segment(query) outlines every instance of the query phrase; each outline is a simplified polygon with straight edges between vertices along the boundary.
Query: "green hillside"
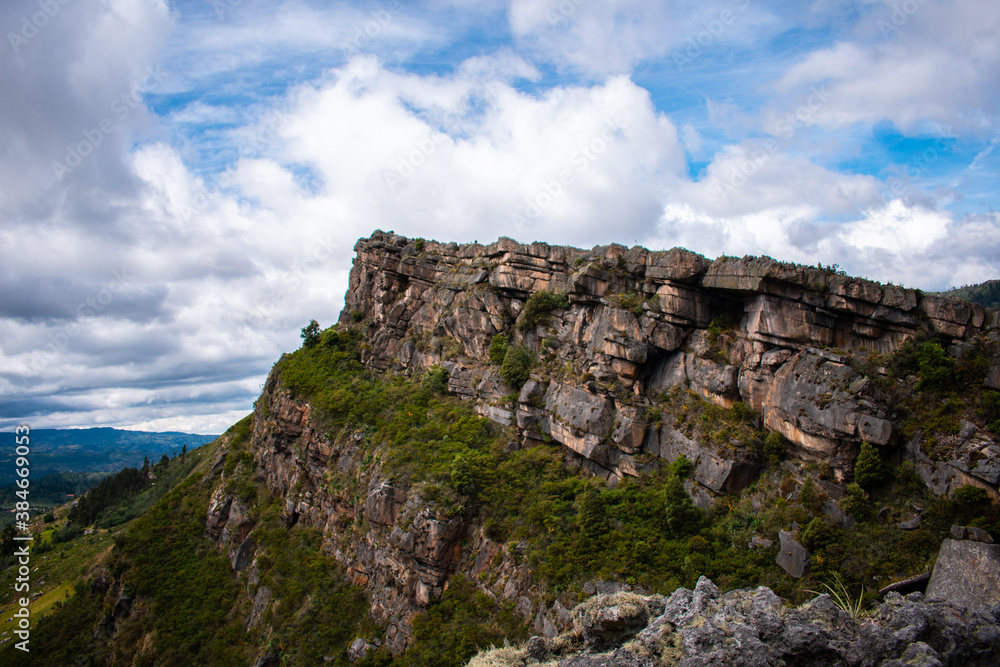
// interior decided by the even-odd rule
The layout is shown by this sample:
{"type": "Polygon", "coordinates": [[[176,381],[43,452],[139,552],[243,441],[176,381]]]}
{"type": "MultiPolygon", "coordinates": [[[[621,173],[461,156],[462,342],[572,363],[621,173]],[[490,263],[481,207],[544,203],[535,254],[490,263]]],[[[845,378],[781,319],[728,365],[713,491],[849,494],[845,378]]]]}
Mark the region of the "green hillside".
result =
{"type": "Polygon", "coordinates": [[[988,308],[996,308],[1000,307],[1000,280],[991,280],[980,284],[974,285],[969,285],[939,293],[946,296],[968,300],[988,308]]]}
{"type": "MultiPolygon", "coordinates": [[[[873,583],[921,573],[954,522],[1000,532],[1000,510],[974,488],[945,499],[933,497],[912,470],[862,449],[859,480],[839,506],[857,521],[851,529],[830,523],[823,514],[824,496],[811,481],[799,486],[782,463],[783,443],[759,430],[745,408],[712,406],[691,391],[666,396],[674,413],[717,430],[720,438],[739,437],[758,443],[772,463],[754,486],[705,512],[694,507],[683,486],[691,467],[684,460],[654,461],[644,475],[610,487],[566,464],[561,446],[543,442],[520,450],[508,447],[513,432],[477,416],[471,403],[443,393],[442,376],[435,368],[418,378],[388,378],[366,371],[359,362],[360,337],[331,330],[316,344],[283,357],[277,368],[286,389],[311,402],[332,437],[364,431],[363,456],[399,483],[421,485],[426,501],[481,524],[497,542],[515,545],[548,595],[580,601],[584,584],[595,579],[615,580],[666,595],[706,574],[723,589],[766,584],[790,600],[801,601],[828,582],[841,581],[867,604],[875,599],[873,583]],[[813,570],[803,579],[793,580],[774,564],[775,548],[747,549],[754,534],[771,537],[794,522],[803,527],[802,540],[813,552],[813,570]],[[899,516],[916,504],[925,509],[920,527],[903,532],[877,518],[879,507],[899,516]]],[[[345,574],[324,548],[319,530],[283,520],[284,501],[261,484],[250,448],[251,416],[215,441],[157,469],[158,486],[109,485],[103,499],[85,514],[61,508],[55,526],[43,526],[34,550],[37,624],[28,656],[0,647],[0,664],[246,665],[267,654],[279,665],[348,665],[347,648],[355,637],[379,638],[382,629],[369,615],[367,593],[345,581],[345,574]],[[279,603],[267,611],[256,629],[246,629],[256,585],[235,574],[228,560],[205,536],[206,513],[212,492],[221,485],[247,503],[255,515],[259,585],[267,585],[279,603]],[[98,528],[90,535],[81,534],[88,523],[98,528]]],[[[414,620],[415,645],[395,657],[382,647],[354,666],[461,665],[480,648],[526,638],[530,633],[508,602],[490,600],[465,577],[456,573],[445,593],[414,620]]],[[[356,477],[330,469],[328,482],[346,503],[364,503],[356,477]]],[[[3,572],[1,619],[12,615],[14,567],[3,572]]],[[[945,386],[922,393],[924,400],[960,400],[945,386]]],[[[367,529],[363,521],[347,529],[351,539],[362,539],[367,529]]],[[[813,463],[806,471],[821,479],[823,466],[813,463]]]]}

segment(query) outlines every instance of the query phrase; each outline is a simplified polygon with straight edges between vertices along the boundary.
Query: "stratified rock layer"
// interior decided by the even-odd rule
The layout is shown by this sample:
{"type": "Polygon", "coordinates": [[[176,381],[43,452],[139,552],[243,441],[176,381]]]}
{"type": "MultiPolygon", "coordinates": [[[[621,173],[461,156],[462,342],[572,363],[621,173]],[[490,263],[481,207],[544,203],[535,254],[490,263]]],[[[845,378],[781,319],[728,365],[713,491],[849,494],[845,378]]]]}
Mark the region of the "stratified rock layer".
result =
{"type": "MultiPolygon", "coordinates": [[[[764,258],[723,257],[713,261],[683,249],[656,251],[612,245],[585,250],[503,239],[489,245],[421,242],[377,231],[358,242],[341,324],[363,323],[368,343],[363,359],[371,368],[414,373],[440,364],[450,372],[449,390],[476,401],[480,413],[503,425],[516,425],[526,439],[554,439],[579,456],[594,473],[609,479],[640,472],[642,454],[672,458],[682,454],[696,462],[695,478],[711,493],[737,492],[755,479],[760,460],[744,446],[714,448],[644,419],[648,409],[673,386],[693,391],[708,401],[726,408],[741,400],[759,414],[762,424],[793,442],[799,459],[828,461],[839,480],[848,479],[860,442],[893,445],[895,431],[884,404],[870,382],[847,363],[850,352],[893,352],[921,326],[956,340],[969,339],[996,325],[997,314],[977,305],[764,258]],[[538,361],[515,403],[487,354],[492,338],[502,333],[534,354],[538,361]],[[570,307],[552,311],[531,326],[521,313],[530,295],[544,289],[567,296],[570,307]]],[[[975,483],[995,492],[999,479],[994,456],[977,456],[979,468],[920,460],[919,450],[912,457],[935,491],[946,494],[954,484],[975,483]]],[[[978,449],[995,446],[984,440],[978,449]]]]}
{"type": "MultiPolygon", "coordinates": [[[[762,466],[758,449],[734,440],[724,444],[702,442],[698,431],[677,427],[674,420],[651,417],[667,394],[688,391],[723,409],[742,401],[766,427],[786,435],[799,458],[826,461],[839,481],[848,479],[861,441],[892,446],[896,435],[885,406],[869,380],[846,363],[849,350],[894,351],[922,324],[957,340],[971,337],[996,324],[980,307],[923,297],[917,292],[757,258],[710,260],[682,249],[657,252],[614,245],[585,250],[503,240],[486,246],[418,242],[378,231],[358,244],[340,323],[364,329],[363,361],[373,370],[417,374],[438,364],[448,371],[448,391],[474,402],[481,415],[515,430],[524,441],[552,440],[564,446],[568,457],[609,481],[640,474],[656,457],[671,460],[683,455],[693,462],[691,492],[699,506],[709,506],[717,494],[736,493],[753,482],[762,466]],[[507,387],[489,357],[490,342],[501,333],[537,358],[523,387],[507,387]],[[530,295],[542,289],[565,295],[568,303],[529,323],[523,311],[530,295]]],[[[298,522],[321,529],[326,550],[346,569],[349,579],[369,591],[373,616],[388,628],[384,642],[396,653],[412,642],[412,620],[460,570],[493,599],[509,601],[538,634],[550,638],[573,627],[574,617],[557,599],[545,602],[516,546],[493,543],[480,526],[427,499],[420,485],[406,485],[383,474],[378,455],[365,459],[364,432],[327,433],[308,402],[291,394],[275,371],[269,378],[255,409],[251,448],[257,476],[283,501],[286,525],[298,522]],[[350,490],[331,483],[331,475],[351,482],[350,490]]],[[[207,533],[222,545],[236,570],[253,586],[257,570],[252,516],[220,487],[206,517],[207,533]]],[[[954,480],[973,480],[995,493],[998,472],[990,457],[968,455],[969,464],[917,460],[939,493],[947,493],[954,480]]],[[[259,622],[272,599],[263,585],[255,592],[250,626],[259,622]]],[[[608,628],[632,628],[623,608],[602,612],[608,628]]],[[[977,433],[966,439],[982,449],[995,446],[977,433]]]]}

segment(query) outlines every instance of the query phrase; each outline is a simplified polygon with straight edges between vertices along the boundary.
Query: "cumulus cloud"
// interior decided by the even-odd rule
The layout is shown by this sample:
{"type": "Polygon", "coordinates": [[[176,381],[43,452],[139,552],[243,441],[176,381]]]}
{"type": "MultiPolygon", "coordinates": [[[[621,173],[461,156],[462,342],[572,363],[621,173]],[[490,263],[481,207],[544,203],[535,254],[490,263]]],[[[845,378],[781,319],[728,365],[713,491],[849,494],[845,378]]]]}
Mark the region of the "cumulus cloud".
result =
{"type": "Polygon", "coordinates": [[[916,0],[870,3],[852,38],[808,53],[802,60],[789,68],[775,85],[784,102],[772,108],[772,121],[798,106],[803,93],[816,86],[824,87],[831,100],[807,120],[831,130],[862,122],[873,123],[885,119],[911,134],[935,126],[949,133],[956,131],[996,132],[1000,84],[994,74],[1000,66],[1000,45],[994,37],[1000,29],[1000,6],[989,0],[934,2],[916,0]]]}
{"type": "MultiPolygon", "coordinates": [[[[996,11],[986,2],[927,3],[884,37],[877,21],[893,4],[823,0],[779,14],[743,1],[657,3],[644,0],[470,3],[465,0],[410,4],[239,3],[219,17],[207,3],[180,3],[171,10],[162,0],[113,0],[106,3],[69,3],[0,62],[1,176],[0,283],[0,426],[30,419],[37,426],[106,425],[219,432],[248,411],[272,362],[299,343],[299,330],[311,318],[332,324],[340,311],[355,240],[378,228],[443,240],[488,242],[500,235],[587,247],[612,241],[656,247],[685,246],[710,256],[752,253],[808,263],[838,263],[851,272],[931,289],[996,277],[1000,221],[992,211],[952,211],[953,200],[993,197],[996,96],[996,11]],[[885,119],[907,132],[937,124],[961,139],[980,137],[967,163],[945,188],[926,192],[916,181],[891,189],[884,174],[853,168],[856,137],[885,119]],[[691,64],[715,77],[712,91],[674,91],[697,83],[691,64]],[[814,44],[791,43],[802,25],[829,37],[814,44]],[[773,52],[760,44],[785,39],[773,52]],[[742,56],[758,60],[729,68],[742,56]]],[[[0,7],[1,25],[18,27],[38,6],[27,1],[0,7]]]]}

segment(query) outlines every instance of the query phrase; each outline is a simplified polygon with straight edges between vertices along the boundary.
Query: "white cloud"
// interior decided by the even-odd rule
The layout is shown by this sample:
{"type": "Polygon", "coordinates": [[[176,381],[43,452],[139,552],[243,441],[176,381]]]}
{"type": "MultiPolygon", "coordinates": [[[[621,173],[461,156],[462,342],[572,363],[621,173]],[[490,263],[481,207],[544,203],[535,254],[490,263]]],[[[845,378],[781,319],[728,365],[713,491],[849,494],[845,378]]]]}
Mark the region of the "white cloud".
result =
{"type": "Polygon", "coordinates": [[[870,5],[853,38],[812,52],[785,72],[775,89],[785,100],[774,105],[771,114],[780,116],[794,109],[812,86],[828,88],[830,100],[807,121],[832,130],[858,123],[873,123],[886,119],[908,133],[925,130],[928,124],[976,133],[995,132],[1000,99],[1000,84],[994,74],[1000,66],[1000,43],[995,38],[1000,30],[1000,5],[990,0],[954,0],[938,2],[885,2],[870,5]]]}
{"type": "MultiPolygon", "coordinates": [[[[924,7],[886,40],[878,32],[872,3],[860,5],[869,24],[850,21],[855,2],[823,0],[776,17],[754,4],[711,38],[699,67],[733,50],[750,54],[753,40],[801,23],[837,34],[790,66],[773,52],[764,53],[766,74],[720,74],[742,81],[713,95],[691,92],[671,98],[672,75],[643,89],[631,68],[651,62],[647,78],[674,72],[673,55],[735,2],[657,3],[645,0],[474,3],[453,0],[395,7],[387,18],[371,5],[238,4],[221,20],[207,7],[169,13],[161,0],[116,0],[110,3],[72,3],[14,58],[0,60],[2,135],[0,142],[2,297],[0,301],[0,423],[31,416],[36,426],[101,424],[219,432],[246,412],[273,360],[299,343],[298,331],[311,317],[330,325],[340,310],[355,240],[378,228],[445,240],[488,242],[501,235],[582,246],[615,241],[665,247],[682,244],[707,255],[752,253],[808,263],[838,263],[853,272],[930,289],[996,277],[1000,222],[994,213],[952,214],[945,199],[972,192],[962,182],[941,193],[907,188],[903,198],[881,203],[879,179],[837,167],[859,126],[887,118],[904,127],[951,123],[957,133],[996,135],[996,9],[973,1],[924,7]],[[79,168],[57,180],[51,166],[109,114],[117,123],[79,168]],[[125,118],[117,118],[110,106],[136,88],[154,65],[162,66],[154,92],[158,115],[136,96],[125,118]],[[506,8],[513,39],[502,29],[484,34],[477,24],[500,20],[506,8]],[[685,154],[709,162],[696,182],[689,178],[685,154]],[[809,104],[816,85],[830,98],[809,104]],[[424,66],[406,66],[414,53],[424,66]]],[[[988,201],[994,154],[985,146],[957,181],[981,185],[988,201]]],[[[10,3],[0,9],[5,25],[21,18],[10,3]]]]}

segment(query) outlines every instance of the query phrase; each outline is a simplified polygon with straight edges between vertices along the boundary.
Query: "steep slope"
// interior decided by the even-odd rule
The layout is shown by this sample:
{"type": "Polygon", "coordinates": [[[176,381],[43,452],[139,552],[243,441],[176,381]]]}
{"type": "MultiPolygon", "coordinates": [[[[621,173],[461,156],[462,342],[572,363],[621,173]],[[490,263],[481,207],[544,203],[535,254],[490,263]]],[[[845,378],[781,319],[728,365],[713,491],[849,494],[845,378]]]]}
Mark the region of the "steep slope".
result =
{"type": "MultiPolygon", "coordinates": [[[[682,249],[659,252],[613,246],[582,250],[501,240],[488,246],[443,244],[378,232],[360,241],[340,323],[324,331],[306,327],[303,347],[277,361],[251,414],[216,442],[188,480],[115,537],[116,547],[41,635],[58,642],[68,617],[94,633],[71,644],[101,664],[249,664],[459,665],[483,648],[540,635],[550,660],[565,633],[574,631],[574,607],[588,595],[635,590],[665,595],[708,576],[723,590],[764,585],[799,603],[825,583],[841,581],[868,606],[879,586],[928,571],[954,523],[1000,537],[1000,513],[995,502],[1000,474],[1000,374],[996,311],[763,258],[709,260],[682,249]]],[[[903,655],[903,642],[884,655],[903,655]]]]}
{"type": "MultiPolygon", "coordinates": [[[[613,246],[586,251],[501,240],[491,246],[440,244],[379,233],[359,242],[339,331],[327,331],[315,349],[348,350],[350,330],[360,337],[361,361],[376,374],[412,376],[414,380],[367,401],[373,385],[327,366],[327,377],[306,377],[331,359],[306,348],[277,364],[256,407],[252,443],[257,472],[272,493],[285,498],[284,520],[321,529],[327,549],[371,595],[374,617],[386,626],[385,642],[395,653],[414,643],[414,620],[447,589],[450,575],[461,571],[495,599],[509,601],[537,632],[556,633],[569,625],[568,601],[545,597],[537,586],[540,571],[550,587],[582,584],[547,561],[557,553],[572,562],[571,552],[539,545],[538,524],[521,524],[522,542],[510,543],[511,532],[491,530],[490,519],[455,479],[455,460],[481,448],[477,440],[508,440],[502,451],[488,447],[490,465],[508,465],[507,453],[561,444],[569,462],[611,483],[630,478],[659,479],[640,493],[663,493],[663,463],[684,458],[693,465],[686,489],[704,509],[754,483],[769,461],[780,459],[786,436],[794,458],[817,467],[810,473],[794,466],[769,476],[743,511],[747,525],[754,525],[753,513],[780,496],[812,498],[812,511],[794,516],[808,523],[820,505],[835,521],[851,522],[837,507],[864,442],[885,448],[885,459],[908,457],[917,473],[939,494],[971,484],[996,497],[997,457],[991,434],[969,421],[958,438],[915,427],[899,397],[923,381],[918,363],[912,379],[898,378],[916,341],[931,342],[978,361],[973,373],[996,354],[995,340],[983,335],[996,325],[996,313],[968,304],[771,260],[723,258],[714,262],[680,249],[659,253],[613,246]],[[449,421],[451,409],[427,398],[406,403],[423,381],[464,399],[500,429],[491,437],[422,429],[429,423],[449,421]],[[415,447],[431,450],[416,468],[406,466],[403,442],[416,433],[415,447]],[[383,403],[407,405],[385,416],[383,403]]],[[[730,584],[763,576],[762,553],[731,555],[715,542],[704,555],[685,545],[680,553],[690,569],[628,568],[640,550],[661,538],[654,534],[624,537],[617,576],[663,582],[654,572],[673,572],[686,581],[727,558],[750,568],[730,584]]],[[[897,548],[902,536],[883,537],[886,560],[901,573],[933,556],[933,535],[944,534],[939,521],[909,547],[897,548]]],[[[578,531],[573,550],[586,543],[584,495],[579,488],[567,492],[575,510],[566,520],[578,531]]],[[[608,571],[592,560],[579,573],[608,571]]],[[[644,521],[666,522],[661,506],[644,521]]],[[[612,496],[597,495],[613,517],[612,496]]],[[[687,539],[685,531],[667,531],[668,539],[687,539]]],[[[235,558],[245,545],[234,541],[229,554],[235,558]]],[[[212,502],[219,508],[231,500],[224,493],[212,502]]]]}

